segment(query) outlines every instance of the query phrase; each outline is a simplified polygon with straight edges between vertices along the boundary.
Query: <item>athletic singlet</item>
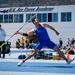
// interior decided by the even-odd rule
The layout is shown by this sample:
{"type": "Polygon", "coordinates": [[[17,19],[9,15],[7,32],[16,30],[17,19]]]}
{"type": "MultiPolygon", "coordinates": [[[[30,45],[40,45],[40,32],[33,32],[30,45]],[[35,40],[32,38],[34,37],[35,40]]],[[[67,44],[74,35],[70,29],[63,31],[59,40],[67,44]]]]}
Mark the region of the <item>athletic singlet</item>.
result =
{"type": "Polygon", "coordinates": [[[39,41],[44,40],[50,40],[50,39],[48,35],[47,30],[41,25],[40,24],[39,28],[35,28],[34,30],[36,34],[36,36],[37,36],[39,41]]]}

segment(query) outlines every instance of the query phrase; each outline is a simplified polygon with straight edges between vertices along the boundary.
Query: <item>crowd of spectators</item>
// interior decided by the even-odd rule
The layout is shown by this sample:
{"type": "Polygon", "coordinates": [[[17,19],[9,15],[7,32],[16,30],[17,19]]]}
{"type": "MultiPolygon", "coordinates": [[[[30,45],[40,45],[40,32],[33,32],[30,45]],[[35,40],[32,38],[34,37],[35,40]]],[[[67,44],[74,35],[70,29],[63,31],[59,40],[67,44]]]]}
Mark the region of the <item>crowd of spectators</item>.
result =
{"type": "Polygon", "coordinates": [[[75,4],[75,0],[36,0],[38,1],[34,0],[0,0],[0,8],[3,7],[18,7],[31,6],[47,6],[60,5],[74,5],[75,4]]]}

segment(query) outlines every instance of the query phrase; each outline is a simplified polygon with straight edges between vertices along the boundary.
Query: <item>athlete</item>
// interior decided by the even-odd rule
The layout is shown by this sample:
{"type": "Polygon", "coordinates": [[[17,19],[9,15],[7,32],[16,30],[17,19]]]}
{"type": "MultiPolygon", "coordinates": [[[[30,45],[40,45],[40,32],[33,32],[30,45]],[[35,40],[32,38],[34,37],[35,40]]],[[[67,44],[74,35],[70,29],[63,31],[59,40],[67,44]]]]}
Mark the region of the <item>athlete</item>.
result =
{"type": "Polygon", "coordinates": [[[45,24],[45,23],[41,25],[39,22],[39,21],[36,17],[32,19],[32,22],[35,26],[35,28],[25,33],[20,32],[16,32],[15,34],[19,34],[25,36],[30,36],[35,33],[38,38],[38,43],[35,48],[34,50],[35,51],[30,54],[31,55],[25,56],[27,57],[18,63],[18,66],[21,66],[25,61],[29,59],[33,56],[37,54],[37,52],[43,48],[45,46],[46,46],[51,49],[55,50],[59,55],[61,57],[69,64],[75,59],[69,59],[69,61],[59,49],[57,45],[53,42],[51,41],[46,30],[46,27],[52,30],[57,34],[55,35],[59,35],[59,32],[51,26],[47,24],[45,24]]]}

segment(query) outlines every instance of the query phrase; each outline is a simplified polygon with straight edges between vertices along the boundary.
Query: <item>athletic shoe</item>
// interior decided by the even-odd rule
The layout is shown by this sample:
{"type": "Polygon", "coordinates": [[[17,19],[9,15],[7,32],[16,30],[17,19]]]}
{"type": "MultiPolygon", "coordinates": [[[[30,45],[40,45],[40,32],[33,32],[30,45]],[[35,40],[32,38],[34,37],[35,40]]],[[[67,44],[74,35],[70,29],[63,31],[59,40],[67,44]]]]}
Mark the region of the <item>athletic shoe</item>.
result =
{"type": "Polygon", "coordinates": [[[70,64],[75,58],[67,60],[67,64],[70,64]]]}
{"type": "Polygon", "coordinates": [[[25,62],[23,60],[19,62],[18,65],[19,66],[20,66],[25,62]]]}

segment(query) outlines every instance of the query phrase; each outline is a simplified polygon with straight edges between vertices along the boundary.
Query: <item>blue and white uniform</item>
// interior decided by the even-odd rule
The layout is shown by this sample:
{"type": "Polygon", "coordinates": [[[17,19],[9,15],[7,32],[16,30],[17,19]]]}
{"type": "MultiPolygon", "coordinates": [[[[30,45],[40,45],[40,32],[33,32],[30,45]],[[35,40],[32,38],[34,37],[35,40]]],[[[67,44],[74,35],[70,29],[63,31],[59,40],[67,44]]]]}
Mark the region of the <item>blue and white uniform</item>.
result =
{"type": "Polygon", "coordinates": [[[0,29],[0,41],[4,41],[5,37],[6,37],[6,33],[4,29],[0,29]]]}
{"type": "Polygon", "coordinates": [[[35,28],[34,31],[35,32],[37,37],[38,37],[38,44],[36,45],[36,49],[41,50],[44,46],[48,46],[47,47],[52,49],[57,45],[51,41],[49,37],[46,29],[40,24],[39,28],[35,28]]]}
{"type": "MultiPolygon", "coordinates": [[[[4,29],[0,28],[0,46],[4,43],[6,35],[6,33],[4,29]]],[[[5,58],[5,45],[3,45],[1,50],[1,47],[0,50],[0,59],[1,57],[1,51],[2,49],[3,58],[5,58]]]]}

